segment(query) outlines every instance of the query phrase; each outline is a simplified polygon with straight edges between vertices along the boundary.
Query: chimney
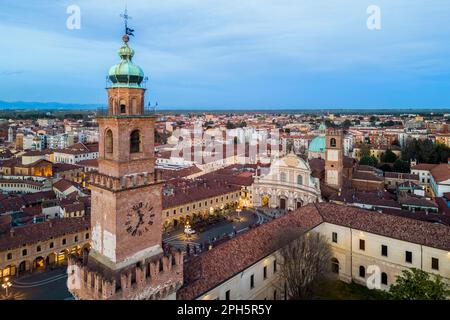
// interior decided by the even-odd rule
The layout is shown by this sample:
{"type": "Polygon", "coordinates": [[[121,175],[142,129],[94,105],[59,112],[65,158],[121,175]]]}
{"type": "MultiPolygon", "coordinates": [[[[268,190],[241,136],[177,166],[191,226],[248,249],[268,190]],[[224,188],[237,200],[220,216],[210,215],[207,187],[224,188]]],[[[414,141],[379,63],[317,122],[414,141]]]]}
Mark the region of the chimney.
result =
{"type": "Polygon", "coordinates": [[[10,231],[10,236],[13,237],[14,237],[15,234],[14,229],[15,228],[11,228],[10,231]]]}

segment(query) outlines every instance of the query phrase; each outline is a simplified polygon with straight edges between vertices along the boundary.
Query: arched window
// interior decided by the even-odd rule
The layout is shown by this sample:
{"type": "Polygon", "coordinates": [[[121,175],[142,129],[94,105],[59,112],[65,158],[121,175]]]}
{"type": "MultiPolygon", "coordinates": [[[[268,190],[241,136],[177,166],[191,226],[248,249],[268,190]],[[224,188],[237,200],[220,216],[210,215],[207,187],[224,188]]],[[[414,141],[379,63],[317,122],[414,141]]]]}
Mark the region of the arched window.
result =
{"type": "Polygon", "coordinates": [[[335,138],[331,138],[330,141],[330,147],[336,147],[336,139],[335,138]]]}
{"type": "Polygon", "coordinates": [[[388,278],[387,273],[383,272],[381,274],[381,283],[384,285],[388,285],[388,278]]]}
{"type": "Polygon", "coordinates": [[[303,185],[303,176],[302,175],[298,175],[297,178],[297,184],[299,185],[303,185]]]}
{"type": "Polygon", "coordinates": [[[331,261],[331,271],[336,274],[339,274],[339,262],[336,258],[332,258],[331,261]]]}
{"type": "Polygon", "coordinates": [[[120,113],[126,113],[126,104],[125,100],[120,100],[120,113]]]}
{"type": "Polygon", "coordinates": [[[285,172],[281,172],[280,175],[280,181],[282,182],[286,182],[286,173],[285,172]]]}
{"type": "Polygon", "coordinates": [[[365,268],[364,266],[360,266],[359,269],[359,275],[361,278],[365,278],[365,268]]]}
{"type": "Polygon", "coordinates": [[[105,152],[108,153],[113,153],[113,135],[112,131],[108,129],[105,134],[105,152]]]}
{"type": "Polygon", "coordinates": [[[141,152],[141,141],[140,134],[139,130],[135,130],[131,133],[130,138],[130,153],[136,153],[141,152]]]}

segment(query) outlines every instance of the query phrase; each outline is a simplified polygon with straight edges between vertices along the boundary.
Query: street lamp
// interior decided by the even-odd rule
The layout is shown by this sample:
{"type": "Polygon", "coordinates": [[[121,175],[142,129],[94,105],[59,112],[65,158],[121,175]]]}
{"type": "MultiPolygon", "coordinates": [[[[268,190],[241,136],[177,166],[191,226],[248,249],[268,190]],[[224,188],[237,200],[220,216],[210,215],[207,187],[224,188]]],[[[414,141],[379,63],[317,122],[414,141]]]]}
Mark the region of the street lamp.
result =
{"type": "Polygon", "coordinates": [[[4,280],[4,284],[3,282],[2,287],[5,289],[6,293],[6,299],[9,296],[8,291],[9,287],[13,286],[12,285],[12,283],[10,282],[8,277],[7,276],[4,280]]]}
{"type": "Polygon", "coordinates": [[[238,215],[238,221],[241,221],[240,212],[241,214],[242,208],[241,207],[237,207],[236,210],[236,211],[238,215]]]}

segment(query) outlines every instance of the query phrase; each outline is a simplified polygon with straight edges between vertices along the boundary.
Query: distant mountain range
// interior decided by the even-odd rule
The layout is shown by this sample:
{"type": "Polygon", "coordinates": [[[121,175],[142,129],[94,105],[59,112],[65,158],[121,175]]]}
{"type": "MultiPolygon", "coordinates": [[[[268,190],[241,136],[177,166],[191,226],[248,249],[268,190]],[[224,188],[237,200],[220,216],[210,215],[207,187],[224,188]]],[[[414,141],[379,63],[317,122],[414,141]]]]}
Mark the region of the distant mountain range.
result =
{"type": "Polygon", "coordinates": [[[14,109],[37,110],[56,110],[60,109],[65,110],[90,110],[90,109],[94,110],[102,106],[91,104],[72,104],[53,102],[25,102],[21,101],[13,102],[0,101],[0,109],[8,109],[12,110],[14,109]]]}

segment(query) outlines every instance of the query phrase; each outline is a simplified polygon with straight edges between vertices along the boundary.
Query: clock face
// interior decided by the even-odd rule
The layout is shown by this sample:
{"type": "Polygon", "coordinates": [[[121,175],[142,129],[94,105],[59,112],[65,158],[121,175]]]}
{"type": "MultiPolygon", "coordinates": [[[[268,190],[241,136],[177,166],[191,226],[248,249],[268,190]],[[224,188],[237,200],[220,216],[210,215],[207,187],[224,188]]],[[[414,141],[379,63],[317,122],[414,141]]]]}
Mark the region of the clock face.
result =
{"type": "Polygon", "coordinates": [[[142,236],[145,232],[149,231],[154,222],[155,214],[153,211],[153,206],[148,203],[139,202],[133,206],[127,214],[127,219],[125,223],[126,231],[133,236],[142,236]]]}

